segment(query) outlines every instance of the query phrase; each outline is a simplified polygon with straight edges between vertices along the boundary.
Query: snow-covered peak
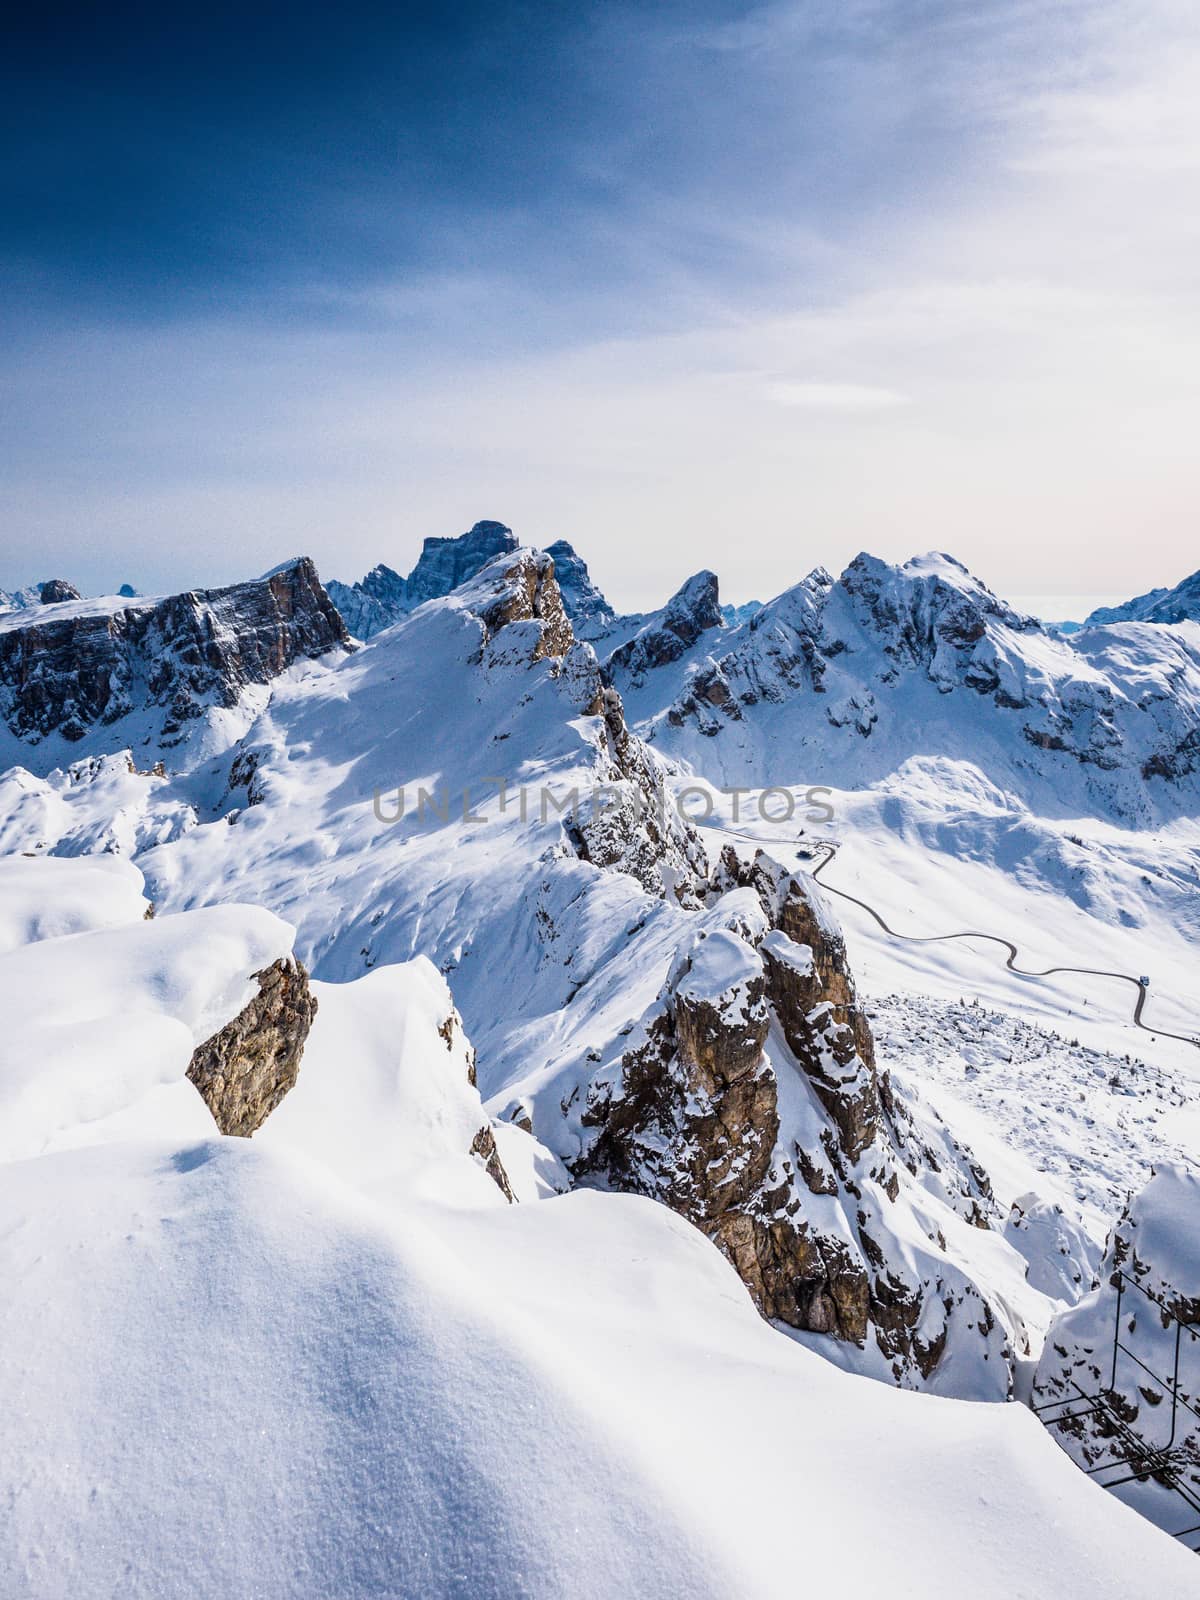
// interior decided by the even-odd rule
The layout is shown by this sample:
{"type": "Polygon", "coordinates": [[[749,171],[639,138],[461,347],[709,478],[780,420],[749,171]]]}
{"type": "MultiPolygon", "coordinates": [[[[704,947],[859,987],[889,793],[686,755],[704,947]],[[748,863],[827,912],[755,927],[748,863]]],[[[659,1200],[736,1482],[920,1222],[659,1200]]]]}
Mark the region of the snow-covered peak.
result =
{"type": "Polygon", "coordinates": [[[606,666],[614,681],[622,690],[641,687],[649,674],[680,661],[704,636],[715,630],[725,631],[726,623],[720,607],[718,578],[714,572],[702,570],[686,580],[660,611],[649,615],[638,629],[609,655],[606,666]]]}
{"type": "Polygon", "coordinates": [[[982,636],[989,623],[1001,623],[1020,632],[1038,629],[1034,620],[1019,615],[951,556],[935,553],[914,557],[899,567],[864,553],[854,559],[840,577],[838,588],[854,602],[855,615],[878,635],[884,649],[904,649],[915,655],[931,644],[935,635],[972,642],[982,636]]]}
{"type": "Polygon", "coordinates": [[[11,591],[0,589],[0,613],[11,611],[18,611],[41,604],[40,592],[41,584],[34,584],[11,591]]]}
{"type": "Polygon", "coordinates": [[[1010,791],[1053,806],[1131,818],[1175,813],[1186,800],[1183,790],[1147,789],[1147,778],[1183,782],[1200,770],[1200,633],[1133,625],[1062,637],[1007,605],[951,557],[932,553],[896,566],[864,553],[836,581],[820,570],[761,609],[747,624],[689,657],[688,675],[673,699],[650,704],[644,690],[637,704],[639,726],[664,748],[724,777],[761,785],[803,771],[808,779],[836,769],[839,782],[877,782],[897,771],[914,751],[973,761],[1010,791]]]}
{"type": "Polygon", "coordinates": [[[1173,588],[1156,588],[1119,606],[1095,609],[1087,618],[1085,626],[1090,627],[1130,621],[1143,621],[1161,624],[1175,624],[1186,621],[1200,621],[1200,571],[1186,578],[1173,588]]]}

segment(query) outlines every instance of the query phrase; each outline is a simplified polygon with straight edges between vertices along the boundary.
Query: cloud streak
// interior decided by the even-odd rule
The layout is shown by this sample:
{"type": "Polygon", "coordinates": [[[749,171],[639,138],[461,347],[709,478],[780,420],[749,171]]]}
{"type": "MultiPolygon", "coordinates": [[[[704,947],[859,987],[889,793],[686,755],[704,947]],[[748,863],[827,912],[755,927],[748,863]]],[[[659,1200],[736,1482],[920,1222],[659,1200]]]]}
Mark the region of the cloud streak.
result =
{"type": "Polygon", "coordinates": [[[865,546],[897,559],[934,544],[950,547],[1000,590],[1137,589],[1182,575],[1200,480],[1190,428],[1200,335],[1192,177],[1200,158],[1200,23],[1173,0],[909,5],[861,0],[853,5],[554,8],[432,8],[404,30],[351,8],[330,25],[303,14],[274,77],[257,73],[277,36],[260,20],[227,72],[238,16],[219,10],[199,33],[111,39],[84,31],[61,59],[46,44],[40,75],[11,51],[1,213],[0,583],[27,582],[29,553],[90,587],[214,582],[308,548],[327,574],[352,578],[381,559],[406,568],[422,538],[498,515],[531,540],[576,540],[621,604],[652,605],[694,566],[714,566],[736,599],[780,589],[818,562],[835,567],[865,546]],[[188,44],[201,51],[193,84],[177,81],[188,44]]]}

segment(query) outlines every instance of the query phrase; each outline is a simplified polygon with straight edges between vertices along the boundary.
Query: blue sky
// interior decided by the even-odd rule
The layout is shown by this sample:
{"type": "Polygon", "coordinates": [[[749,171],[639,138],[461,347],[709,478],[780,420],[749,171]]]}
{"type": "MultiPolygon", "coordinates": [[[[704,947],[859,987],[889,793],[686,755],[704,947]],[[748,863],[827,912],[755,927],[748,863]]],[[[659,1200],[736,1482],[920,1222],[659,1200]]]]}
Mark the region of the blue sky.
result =
{"type": "Polygon", "coordinates": [[[1008,594],[1132,593],[1195,568],[1191,527],[1200,479],[1193,434],[1200,317],[1194,196],[1200,159],[1200,26],[1177,0],[942,3],[660,4],[331,6],[31,8],[0,63],[0,584],[60,573],[96,591],[128,579],[146,590],[228,581],[305,549],[327,575],[353,578],[380,559],[406,569],[424,537],[497,516],[533,543],[570,537],[620,604],[651,605],[701,564],[717,568],[732,599],[775,592],[819,562],[837,569],[863,546],[892,559],[943,546],[1008,594]]]}

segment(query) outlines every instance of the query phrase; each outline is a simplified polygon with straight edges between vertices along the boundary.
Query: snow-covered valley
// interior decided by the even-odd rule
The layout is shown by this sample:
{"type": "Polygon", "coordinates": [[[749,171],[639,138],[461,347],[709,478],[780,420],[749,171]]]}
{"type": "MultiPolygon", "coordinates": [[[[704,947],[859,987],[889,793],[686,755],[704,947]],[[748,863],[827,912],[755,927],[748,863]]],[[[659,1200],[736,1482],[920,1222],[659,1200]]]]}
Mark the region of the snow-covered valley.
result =
{"type": "MultiPolygon", "coordinates": [[[[1182,1504],[1090,1482],[1023,1400],[1054,1387],[1060,1324],[1098,1338],[1105,1240],[1156,1166],[1200,1168],[1200,623],[1106,621],[1066,641],[1011,611],[946,556],[816,575],[745,617],[723,615],[715,578],[698,574],[658,614],[617,617],[568,545],[529,552],[496,523],[433,542],[415,570],[333,587],[349,633],[308,562],[211,595],[33,605],[3,617],[4,773],[0,777],[0,1144],[6,1301],[0,1359],[4,1570],[25,1595],[785,1595],[803,1575],[847,1594],[1126,1596],[1197,1584],[1182,1504]]],[[[1145,1259],[1168,1300],[1200,1303],[1193,1252],[1162,1243],[1145,1259]]]]}

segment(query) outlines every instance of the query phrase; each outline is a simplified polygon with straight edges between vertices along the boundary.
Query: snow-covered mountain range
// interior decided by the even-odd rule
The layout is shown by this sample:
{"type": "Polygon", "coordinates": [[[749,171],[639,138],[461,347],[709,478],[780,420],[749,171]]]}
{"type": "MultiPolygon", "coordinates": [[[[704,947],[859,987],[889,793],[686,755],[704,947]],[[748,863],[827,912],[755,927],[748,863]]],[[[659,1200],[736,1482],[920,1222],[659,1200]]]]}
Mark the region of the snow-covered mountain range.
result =
{"type": "Polygon", "coordinates": [[[1200,621],[1200,572],[1186,578],[1172,588],[1158,588],[1116,607],[1095,609],[1087,619],[1087,625],[1091,626],[1130,621],[1145,621],[1168,624],[1190,621],[1200,621]]]}
{"type": "MultiPolygon", "coordinates": [[[[1200,1143],[1193,990],[1200,877],[1200,623],[1109,622],[1065,639],[1009,607],[946,555],[891,566],[862,555],[837,579],[819,569],[772,602],[731,615],[704,571],[650,615],[619,616],[566,542],[535,552],[496,522],[427,543],[415,568],[324,587],[307,559],[233,588],[168,598],[48,599],[1,615],[0,977],[11,1036],[0,1058],[1,1176],[22,1226],[6,1239],[8,1416],[27,1418],[67,1384],[73,1425],[54,1409],[53,1460],[83,1459],[84,1476],[5,1485],[20,1511],[0,1555],[32,1593],[53,1594],[72,1563],[99,1563],[106,1594],[133,1538],[205,1576],[194,1592],[225,1594],[238,1560],[255,1563],[264,1593],[782,1594],[798,1522],[813,1543],[864,1518],[878,1541],[848,1574],[828,1547],[812,1571],[865,1596],[923,1540],[909,1593],[958,1595],[967,1559],[981,1591],[1101,1595],[1183,1580],[1192,1558],[1089,1484],[1024,1405],[993,1405],[1054,1384],[1046,1333],[1081,1315],[1119,1209],[1155,1161],[1194,1162],[1200,1143]],[[153,1353],[173,1324],[198,1348],[218,1334],[199,1262],[216,1254],[233,1324],[243,1441],[217,1432],[199,1359],[171,1377],[153,1353]],[[199,1460],[244,1484],[225,1553],[203,1553],[184,1529],[199,1460]],[[70,1302],[76,1253],[101,1264],[87,1372],[77,1369],[83,1311],[43,1338],[45,1296],[70,1302]],[[706,1467],[792,1531],[753,1549],[713,1508],[706,1467]],[[126,1351],[150,1374],[139,1402],[106,1433],[96,1415],[126,1351]],[[317,1452],[343,1486],[332,1533],[321,1534],[317,1452]],[[129,1466],[152,1437],[160,1519],[129,1466]],[[864,1438],[898,1428],[891,1445],[863,1472],[864,1438]],[[177,1462],[161,1433],[168,1410],[190,1444],[177,1462]],[[830,1428],[805,1445],[801,1420],[814,1407],[830,1428]],[[979,934],[1014,943],[1008,968],[979,934]],[[1012,1516],[1030,1536],[1011,1553],[1012,1516]]],[[[34,1449],[24,1423],[0,1424],[10,1461],[34,1449]]],[[[1170,1491],[1139,1506],[1167,1528],[1170,1491]]]]}

